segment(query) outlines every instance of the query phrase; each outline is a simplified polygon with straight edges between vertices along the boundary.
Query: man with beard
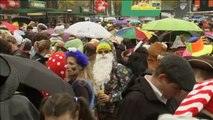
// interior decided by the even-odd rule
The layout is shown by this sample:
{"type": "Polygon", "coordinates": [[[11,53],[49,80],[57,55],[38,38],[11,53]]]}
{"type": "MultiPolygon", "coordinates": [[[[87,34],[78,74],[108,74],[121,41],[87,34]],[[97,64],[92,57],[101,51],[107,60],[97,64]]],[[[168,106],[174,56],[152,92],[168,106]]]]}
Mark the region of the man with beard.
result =
{"type": "Polygon", "coordinates": [[[97,47],[96,51],[97,53],[95,62],[93,68],[94,79],[97,87],[97,91],[105,89],[104,88],[104,84],[109,81],[110,77],[110,75],[112,68],[113,56],[112,49],[109,43],[105,42],[100,42],[97,47]]]}
{"type": "Polygon", "coordinates": [[[112,49],[109,43],[101,41],[98,45],[96,51],[97,54],[96,55],[95,64],[94,62],[93,71],[94,78],[96,85],[96,90],[98,94],[97,106],[97,112],[99,120],[103,120],[103,118],[102,117],[105,110],[105,106],[103,101],[108,101],[110,96],[106,95],[104,89],[105,84],[110,80],[110,75],[112,70],[113,64],[113,57],[112,49]]]}

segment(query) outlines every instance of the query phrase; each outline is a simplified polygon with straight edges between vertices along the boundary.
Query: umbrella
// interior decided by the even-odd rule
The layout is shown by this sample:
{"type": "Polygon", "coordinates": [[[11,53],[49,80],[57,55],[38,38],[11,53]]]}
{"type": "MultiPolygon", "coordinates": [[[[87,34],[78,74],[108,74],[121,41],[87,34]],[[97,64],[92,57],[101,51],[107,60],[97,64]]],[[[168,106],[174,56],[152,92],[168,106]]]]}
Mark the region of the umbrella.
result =
{"type": "Polygon", "coordinates": [[[158,20],[147,23],[147,25],[146,25],[141,29],[146,30],[152,30],[167,31],[201,31],[203,30],[199,28],[195,23],[186,21],[185,20],[181,20],[172,18],[166,18],[164,19],[158,20]]]}
{"type": "Polygon", "coordinates": [[[19,22],[29,24],[32,19],[28,17],[22,16],[19,16],[12,18],[12,22],[19,22]]]}
{"type": "Polygon", "coordinates": [[[140,24],[142,22],[138,20],[130,20],[130,22],[128,23],[135,24],[140,24]]]}
{"type": "Polygon", "coordinates": [[[105,28],[98,24],[93,22],[87,21],[83,22],[79,22],[72,25],[67,29],[66,28],[65,32],[78,37],[82,37],[95,38],[109,38],[111,35],[105,28]]]}
{"type": "Polygon", "coordinates": [[[127,24],[129,22],[126,20],[116,20],[112,21],[114,24],[127,24]]]}
{"type": "Polygon", "coordinates": [[[159,36],[159,40],[164,42],[167,41],[174,41],[176,38],[176,36],[181,35],[183,35],[187,37],[188,36],[189,37],[196,36],[200,36],[198,34],[194,32],[180,31],[174,31],[170,32],[166,32],[162,34],[159,36]]]}
{"type": "Polygon", "coordinates": [[[122,37],[122,38],[133,39],[144,40],[142,39],[148,38],[148,39],[152,36],[149,32],[145,31],[142,31],[135,27],[130,27],[128,28],[122,29],[117,32],[116,31],[116,35],[122,37]]]}
{"type": "Polygon", "coordinates": [[[72,96],[73,94],[73,92],[71,86],[63,80],[53,72],[51,71],[46,67],[40,63],[36,61],[19,57],[4,54],[0,54],[0,56],[8,62],[8,64],[13,64],[11,65],[15,67],[12,69],[16,69],[17,70],[20,82],[21,83],[30,87],[34,88],[38,90],[42,90],[49,93],[50,94],[66,92],[71,94],[72,96]]]}
{"type": "Polygon", "coordinates": [[[101,22],[101,19],[95,18],[91,18],[90,21],[95,22],[101,22]]]}
{"type": "Polygon", "coordinates": [[[18,30],[18,27],[7,22],[3,21],[3,23],[2,21],[0,26],[7,28],[10,32],[15,32],[13,31],[18,30]]]}

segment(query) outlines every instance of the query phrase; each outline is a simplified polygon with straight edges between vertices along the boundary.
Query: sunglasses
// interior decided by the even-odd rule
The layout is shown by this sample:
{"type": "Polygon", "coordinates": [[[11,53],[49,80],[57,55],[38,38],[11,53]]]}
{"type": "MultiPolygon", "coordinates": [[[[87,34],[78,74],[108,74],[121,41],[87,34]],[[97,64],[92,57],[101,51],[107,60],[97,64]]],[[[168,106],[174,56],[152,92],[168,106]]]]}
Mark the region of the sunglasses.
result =
{"type": "Polygon", "coordinates": [[[98,51],[98,54],[104,54],[102,53],[106,54],[110,52],[111,51],[106,50],[104,51],[98,51]]]}

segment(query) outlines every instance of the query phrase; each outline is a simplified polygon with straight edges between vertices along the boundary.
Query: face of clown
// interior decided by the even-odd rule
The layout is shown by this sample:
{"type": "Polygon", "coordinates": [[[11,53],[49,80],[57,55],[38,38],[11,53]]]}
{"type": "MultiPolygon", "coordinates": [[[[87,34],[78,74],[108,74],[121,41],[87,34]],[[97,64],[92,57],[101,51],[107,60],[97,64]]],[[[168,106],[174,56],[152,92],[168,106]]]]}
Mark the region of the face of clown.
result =
{"type": "Polygon", "coordinates": [[[78,64],[77,63],[76,59],[73,57],[69,57],[68,56],[66,65],[67,75],[70,79],[71,78],[74,76],[77,76],[82,69],[82,67],[78,64]]]}
{"type": "Polygon", "coordinates": [[[113,55],[111,51],[106,49],[100,49],[97,53],[95,62],[93,68],[93,72],[95,81],[98,87],[100,88],[100,86],[104,86],[102,85],[108,81],[110,77],[109,76],[112,69],[112,67],[113,55]]]}

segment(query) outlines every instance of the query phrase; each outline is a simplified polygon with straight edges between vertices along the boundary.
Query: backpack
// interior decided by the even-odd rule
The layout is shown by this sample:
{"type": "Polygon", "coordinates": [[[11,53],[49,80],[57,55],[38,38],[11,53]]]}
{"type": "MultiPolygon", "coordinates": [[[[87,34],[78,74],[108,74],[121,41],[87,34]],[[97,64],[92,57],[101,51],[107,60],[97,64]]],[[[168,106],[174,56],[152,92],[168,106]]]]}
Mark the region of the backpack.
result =
{"type": "MultiPolygon", "coordinates": [[[[87,80],[85,81],[86,83],[86,85],[85,85],[89,92],[89,97],[90,95],[89,102],[89,106],[91,110],[94,108],[95,96],[95,94],[91,81],[87,80]]],[[[77,86],[77,85],[79,82],[78,81],[80,80],[76,80],[72,83],[72,87],[74,91],[75,89],[77,86]]]]}

